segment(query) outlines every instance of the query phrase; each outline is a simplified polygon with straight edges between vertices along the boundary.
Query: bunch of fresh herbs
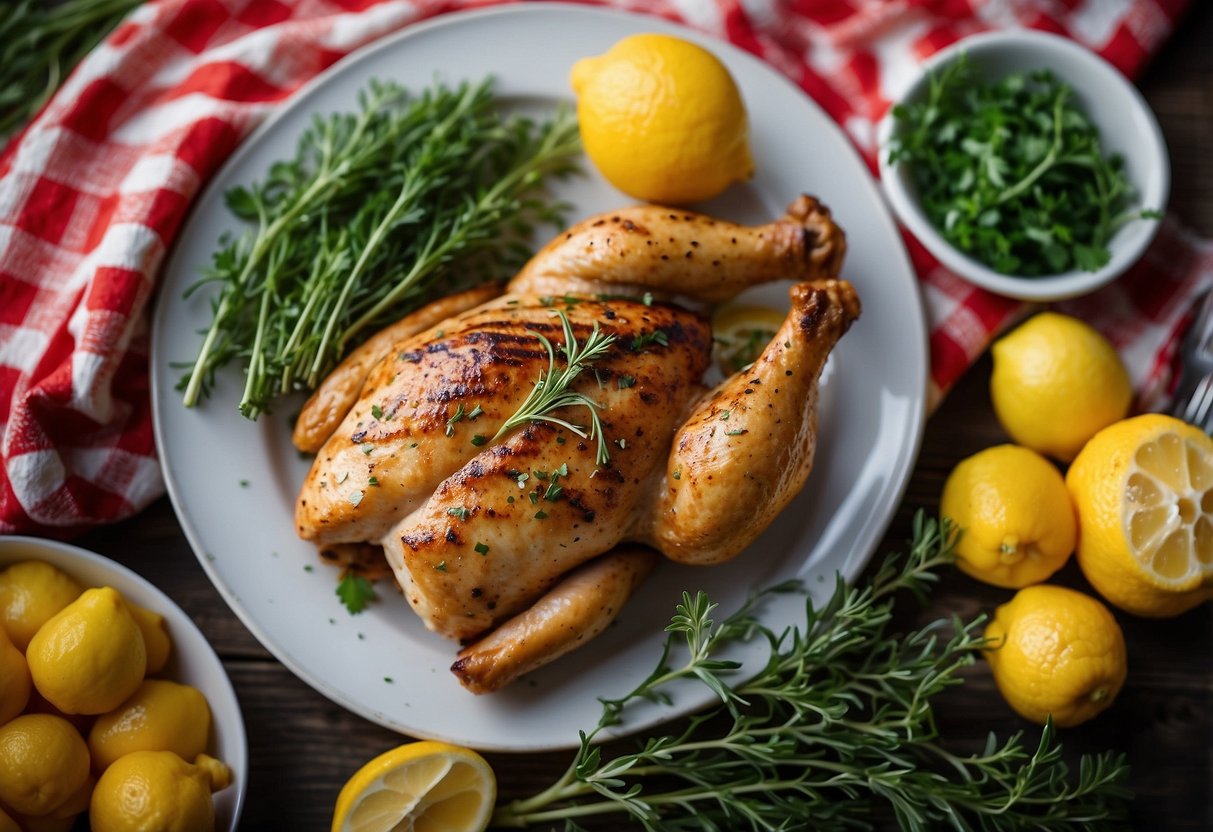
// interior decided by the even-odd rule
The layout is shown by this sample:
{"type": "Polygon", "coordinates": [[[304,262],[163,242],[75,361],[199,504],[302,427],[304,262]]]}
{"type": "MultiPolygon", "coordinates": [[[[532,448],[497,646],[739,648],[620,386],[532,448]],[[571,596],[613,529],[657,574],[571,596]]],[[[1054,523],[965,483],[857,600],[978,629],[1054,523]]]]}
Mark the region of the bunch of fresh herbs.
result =
{"type": "Polygon", "coordinates": [[[5,0],[0,11],[0,138],[15,131],[42,107],[74,67],[143,0],[64,0],[60,2],[45,0],[5,0]]]}
{"type": "Polygon", "coordinates": [[[1120,226],[1133,219],[1159,217],[1157,211],[1133,208],[1134,190],[1125,174],[1122,158],[1102,152],[1098,129],[1076,104],[1073,89],[1047,70],[1013,74],[988,84],[979,77],[967,57],[963,55],[930,75],[927,94],[918,102],[894,107],[897,129],[890,143],[890,162],[908,165],[922,211],[950,244],[1002,274],[1034,277],[1075,270],[1096,271],[1110,260],[1109,242],[1120,226]]]}
{"type": "Polygon", "coordinates": [[[351,348],[380,328],[438,295],[510,274],[530,255],[525,241],[537,223],[559,222],[560,207],[541,198],[546,178],[573,172],[580,145],[574,114],[564,109],[544,123],[502,113],[488,80],[449,88],[439,83],[413,97],[397,84],[374,82],[361,94],[359,112],[316,119],[300,140],[295,158],[274,164],[263,182],[226,193],[228,207],[251,226],[241,237],[223,240],[209,273],[189,291],[217,282],[212,322],[181,386],[187,406],[195,405],[208,389],[216,369],[239,360],[247,376],[239,407],[244,416],[255,419],[280,395],[314,388],[351,348]]]}
{"type": "MultiPolygon", "coordinates": [[[[762,624],[756,614],[762,595],[718,624],[713,619],[714,606],[704,594],[683,596],[655,671],[634,690],[620,699],[606,700],[598,726],[582,736],[580,748],[565,775],[539,794],[498,806],[494,827],[563,826],[576,831],[578,818],[612,814],[648,830],[865,830],[890,817],[904,830],[1047,830],[1113,828],[1124,823],[1127,766],[1120,754],[1082,756],[1076,777],[1067,769],[1051,725],[1045,726],[1035,751],[1025,748],[1018,734],[1004,741],[992,735],[980,754],[958,755],[942,746],[932,706],[937,695],[962,681],[959,670],[972,664],[985,645],[981,621],[942,621],[905,633],[892,632],[894,595],[905,590],[921,597],[939,569],[953,560],[951,530],[918,514],[908,556],[890,555],[866,583],[849,587],[840,580],[829,601],[819,608],[808,601],[802,626],[778,634],[762,624]],[[708,687],[721,704],[689,720],[673,733],[649,738],[635,751],[609,756],[593,741],[619,722],[633,703],[671,704],[670,688],[689,680],[708,687]],[[754,639],[766,640],[770,658],[753,679],[735,679],[738,664],[719,657],[728,644],[754,639]]],[[[769,592],[794,591],[788,584],[769,592]]]]}

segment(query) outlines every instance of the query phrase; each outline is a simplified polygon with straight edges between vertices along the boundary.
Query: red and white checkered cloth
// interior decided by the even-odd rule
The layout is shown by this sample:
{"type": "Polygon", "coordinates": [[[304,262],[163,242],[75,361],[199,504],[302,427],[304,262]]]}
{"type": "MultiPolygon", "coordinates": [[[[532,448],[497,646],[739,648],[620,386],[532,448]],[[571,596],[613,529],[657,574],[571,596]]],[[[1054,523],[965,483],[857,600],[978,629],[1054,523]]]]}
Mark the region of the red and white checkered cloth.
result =
{"type": "MultiPolygon", "coordinates": [[[[163,492],[154,448],[148,387],[147,312],[159,268],[194,195],[244,136],[303,83],[354,49],[422,18],[488,4],[477,0],[158,0],[140,8],[77,69],[43,112],[0,153],[0,530],[63,536],[131,515],[163,492]]],[[[613,5],[682,21],[754,52],[788,75],[833,116],[872,160],[874,126],[922,58],[967,34],[987,28],[1025,26],[1060,32],[1083,42],[1132,77],[1169,35],[1187,0],[610,0],[613,5]]],[[[1166,390],[1170,353],[1193,297],[1213,279],[1213,248],[1167,222],[1141,266],[1107,290],[1065,307],[1098,325],[1122,351],[1148,407],[1166,390]]],[[[912,243],[912,256],[923,281],[931,324],[932,392],[937,397],[955,381],[1023,307],[961,283],[912,243]]]]}

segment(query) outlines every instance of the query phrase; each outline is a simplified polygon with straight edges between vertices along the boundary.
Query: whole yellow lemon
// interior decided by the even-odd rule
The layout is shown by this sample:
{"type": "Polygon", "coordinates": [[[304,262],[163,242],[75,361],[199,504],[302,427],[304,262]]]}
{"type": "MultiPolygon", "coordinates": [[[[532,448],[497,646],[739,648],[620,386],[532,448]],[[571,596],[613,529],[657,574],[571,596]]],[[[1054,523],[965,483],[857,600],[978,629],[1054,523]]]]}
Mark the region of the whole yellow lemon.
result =
{"type": "Polygon", "coordinates": [[[88,780],[90,763],[87,747],[75,728],[61,718],[40,714],[27,714],[16,718],[0,728],[0,802],[19,813],[31,815],[47,815],[69,800],[88,780]]]}
{"type": "Polygon", "coordinates": [[[31,680],[27,662],[22,654],[10,641],[3,628],[0,628],[0,726],[21,713],[28,703],[31,691],[31,680]]]}
{"type": "Polygon", "coordinates": [[[1078,319],[1051,312],[1039,313],[993,344],[993,370],[989,386],[997,419],[1016,443],[1065,462],[1071,461],[1087,441],[1101,429],[1127,416],[1133,393],[1128,373],[1112,345],[1098,332],[1078,319]]]}
{"type": "Polygon", "coordinates": [[[94,788],[89,809],[89,818],[93,832],[128,832],[132,830],[155,830],[159,832],[214,832],[214,810],[211,794],[231,784],[231,772],[222,762],[201,754],[192,765],[169,751],[138,751],[123,756],[107,767],[94,788]]]}
{"type": "Polygon", "coordinates": [[[127,607],[143,637],[147,656],[146,675],[153,675],[160,672],[166,664],[171,651],[171,642],[164,617],[160,614],[127,601],[127,607]]]}
{"type": "Polygon", "coordinates": [[[1092,597],[1070,589],[1049,585],[1037,585],[1020,590],[1011,601],[999,607],[984,634],[991,644],[987,655],[997,687],[1010,706],[1024,718],[1043,725],[1049,716],[1058,727],[1070,727],[1086,721],[1111,705],[1124,683],[1127,673],[1126,649],[1122,631],[1107,607],[1092,597]]]}
{"type": "Polygon", "coordinates": [[[577,115],[586,154],[607,180],[624,193],[644,201],[673,204],[697,202],[716,196],[731,184],[751,177],[754,167],[749,148],[748,120],[740,92],[728,69],[709,51],[682,38],[657,34],[638,34],[623,39],[602,55],[579,60],[572,69],[571,84],[577,97],[577,115]]]}
{"type": "Polygon", "coordinates": [[[1060,472],[1048,460],[1028,449],[1009,444],[986,449],[961,461],[947,477],[941,500],[940,514],[954,521],[961,531],[956,547],[957,565],[964,572],[987,583],[1008,588],[1018,588],[1046,580],[1066,563],[1075,547],[1077,527],[1074,510],[1060,472]]]}
{"type": "Polygon", "coordinates": [[[135,692],[145,675],[147,656],[142,635],[119,593],[110,586],[87,590],[42,626],[31,641],[26,656],[33,682],[38,691],[55,707],[67,714],[98,714],[114,709],[135,692]]]}
{"type": "Polygon", "coordinates": [[[205,696],[194,687],[170,681],[146,679],[136,692],[116,709],[98,717],[87,737],[95,770],[103,770],[121,756],[140,750],[171,751],[184,759],[192,759],[206,750],[211,722],[211,715],[205,696]]]}
{"type": "Polygon", "coordinates": [[[44,623],[78,597],[81,592],[80,586],[57,567],[42,561],[30,560],[12,564],[0,573],[0,626],[4,627],[14,645],[20,650],[25,651],[31,638],[44,623]]]}

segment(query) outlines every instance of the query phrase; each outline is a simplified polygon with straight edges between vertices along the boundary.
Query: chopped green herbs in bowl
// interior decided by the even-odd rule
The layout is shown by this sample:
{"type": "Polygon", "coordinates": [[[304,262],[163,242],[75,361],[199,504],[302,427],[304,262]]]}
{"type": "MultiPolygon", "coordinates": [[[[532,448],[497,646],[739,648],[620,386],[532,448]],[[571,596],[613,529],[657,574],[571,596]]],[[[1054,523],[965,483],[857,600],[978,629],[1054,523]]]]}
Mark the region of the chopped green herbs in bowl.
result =
{"type": "Polygon", "coordinates": [[[1135,89],[1107,63],[1073,41],[1040,32],[1014,31],[972,36],[939,53],[928,62],[923,76],[881,122],[881,175],[889,201],[903,223],[946,266],[968,280],[1000,294],[1035,301],[1053,300],[1089,292],[1114,279],[1138,258],[1154,234],[1169,190],[1169,165],[1157,122],[1135,89]]]}

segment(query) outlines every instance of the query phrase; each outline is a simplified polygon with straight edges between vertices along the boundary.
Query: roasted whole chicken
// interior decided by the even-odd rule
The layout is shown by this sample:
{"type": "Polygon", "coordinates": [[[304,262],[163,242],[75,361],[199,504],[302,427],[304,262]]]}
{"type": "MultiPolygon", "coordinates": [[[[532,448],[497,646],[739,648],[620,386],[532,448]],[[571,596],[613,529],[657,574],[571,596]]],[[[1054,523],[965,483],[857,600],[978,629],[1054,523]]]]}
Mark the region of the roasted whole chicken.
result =
{"type": "Polygon", "coordinates": [[[662,554],[679,563],[708,565],[730,560],[756,538],[799,491],[810,473],[817,436],[817,386],[829,352],[859,314],[860,303],[850,283],[836,279],[845,249],[844,236],[820,202],[803,195],[772,224],[749,227],[658,206],[631,207],[585,220],[547,244],[505,287],[486,287],[442,299],[386,328],[348,357],[308,401],[295,427],[295,444],[317,455],[296,502],[298,534],[328,550],[365,542],[381,547],[405,597],[428,628],[465,644],[451,668],[467,689],[491,692],[601,633],[662,554]],[[702,381],[711,361],[713,338],[706,309],[755,284],[792,279],[791,309],[776,336],[753,364],[709,390],[702,381]],[[541,414],[497,435],[536,389],[569,369],[570,334],[574,350],[608,342],[567,388],[589,401],[541,414]]]}

